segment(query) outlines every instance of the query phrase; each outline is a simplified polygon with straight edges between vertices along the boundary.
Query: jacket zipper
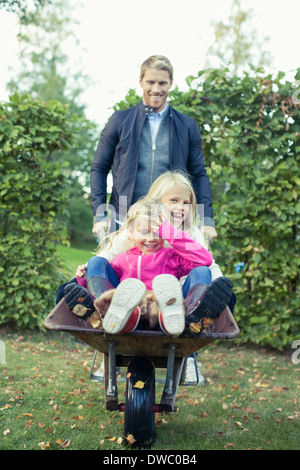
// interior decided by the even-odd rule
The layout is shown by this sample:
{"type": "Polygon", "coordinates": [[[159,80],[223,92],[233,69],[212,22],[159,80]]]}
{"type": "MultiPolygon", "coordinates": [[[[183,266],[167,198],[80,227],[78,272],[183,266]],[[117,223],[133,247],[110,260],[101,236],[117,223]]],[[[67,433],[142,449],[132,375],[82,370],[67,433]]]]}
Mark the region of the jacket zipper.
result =
{"type": "Polygon", "coordinates": [[[150,177],[150,184],[152,184],[153,180],[154,164],[155,160],[156,142],[157,137],[160,129],[161,123],[160,121],[159,127],[157,131],[156,138],[154,142],[153,137],[151,125],[150,119],[149,121],[150,131],[152,146],[152,161],[150,177]]]}
{"type": "Polygon", "coordinates": [[[137,268],[137,277],[140,281],[141,279],[141,267],[142,259],[142,255],[139,255],[138,259],[137,268]]]}
{"type": "Polygon", "coordinates": [[[173,167],[172,152],[172,148],[173,130],[173,118],[172,113],[170,108],[170,113],[169,117],[170,117],[169,123],[170,127],[169,132],[169,160],[170,168],[172,171],[173,167]]]}

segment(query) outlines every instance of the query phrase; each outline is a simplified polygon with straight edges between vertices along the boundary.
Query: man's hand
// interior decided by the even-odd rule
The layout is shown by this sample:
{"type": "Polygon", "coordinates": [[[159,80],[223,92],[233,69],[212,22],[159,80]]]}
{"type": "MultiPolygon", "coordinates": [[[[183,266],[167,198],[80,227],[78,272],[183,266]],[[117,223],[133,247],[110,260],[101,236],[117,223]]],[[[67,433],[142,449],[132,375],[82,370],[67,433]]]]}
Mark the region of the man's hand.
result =
{"type": "Polygon", "coordinates": [[[208,243],[209,244],[211,244],[213,240],[217,237],[217,233],[214,227],[212,226],[203,226],[202,228],[201,226],[201,231],[205,239],[208,243]]]}
{"type": "Polygon", "coordinates": [[[108,221],[106,220],[102,220],[104,221],[96,222],[93,226],[92,232],[101,240],[108,234],[109,226],[108,221]]]}

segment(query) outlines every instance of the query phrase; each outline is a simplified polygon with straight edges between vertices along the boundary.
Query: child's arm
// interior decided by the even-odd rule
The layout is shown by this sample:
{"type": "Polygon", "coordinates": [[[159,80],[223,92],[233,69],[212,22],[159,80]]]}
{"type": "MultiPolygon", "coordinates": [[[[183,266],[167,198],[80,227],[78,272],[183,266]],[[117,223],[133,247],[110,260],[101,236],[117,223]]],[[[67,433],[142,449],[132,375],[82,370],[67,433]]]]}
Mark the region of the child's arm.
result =
{"type": "Polygon", "coordinates": [[[166,220],[165,220],[158,229],[157,233],[172,246],[181,257],[188,261],[191,265],[196,266],[210,266],[213,261],[213,257],[211,253],[206,249],[197,241],[195,240],[187,233],[177,229],[173,226],[166,220]]]}
{"type": "MultiPolygon", "coordinates": [[[[210,270],[212,275],[212,281],[219,277],[225,276],[224,275],[219,266],[216,262],[214,258],[213,259],[212,263],[209,267],[210,270]]],[[[192,233],[191,234],[194,240],[198,241],[199,242],[205,247],[207,246],[204,237],[199,229],[194,225],[192,229],[192,233]]]]}

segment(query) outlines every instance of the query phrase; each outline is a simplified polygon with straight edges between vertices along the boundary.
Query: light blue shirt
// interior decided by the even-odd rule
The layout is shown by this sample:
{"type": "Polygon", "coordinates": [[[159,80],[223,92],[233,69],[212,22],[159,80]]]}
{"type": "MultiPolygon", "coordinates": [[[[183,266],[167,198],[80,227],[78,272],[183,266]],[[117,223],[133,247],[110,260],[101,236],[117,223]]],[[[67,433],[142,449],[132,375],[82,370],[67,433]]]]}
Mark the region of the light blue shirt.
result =
{"type": "Polygon", "coordinates": [[[152,138],[153,142],[155,142],[159,127],[162,120],[169,106],[168,102],[162,111],[155,113],[153,112],[149,113],[148,117],[151,127],[152,134],[152,138]]]}

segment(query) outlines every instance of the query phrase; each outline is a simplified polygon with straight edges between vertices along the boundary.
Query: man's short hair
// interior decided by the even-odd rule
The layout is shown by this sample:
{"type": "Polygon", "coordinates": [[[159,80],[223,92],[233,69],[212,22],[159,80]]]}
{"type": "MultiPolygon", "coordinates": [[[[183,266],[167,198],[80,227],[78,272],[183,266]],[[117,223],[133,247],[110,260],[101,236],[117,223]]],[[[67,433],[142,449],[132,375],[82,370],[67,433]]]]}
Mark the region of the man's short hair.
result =
{"type": "Polygon", "coordinates": [[[170,77],[171,83],[173,80],[173,67],[168,58],[162,55],[153,55],[144,61],[141,67],[140,74],[140,80],[142,80],[145,73],[146,69],[150,68],[154,68],[160,70],[164,70],[168,72],[170,77]]]}

